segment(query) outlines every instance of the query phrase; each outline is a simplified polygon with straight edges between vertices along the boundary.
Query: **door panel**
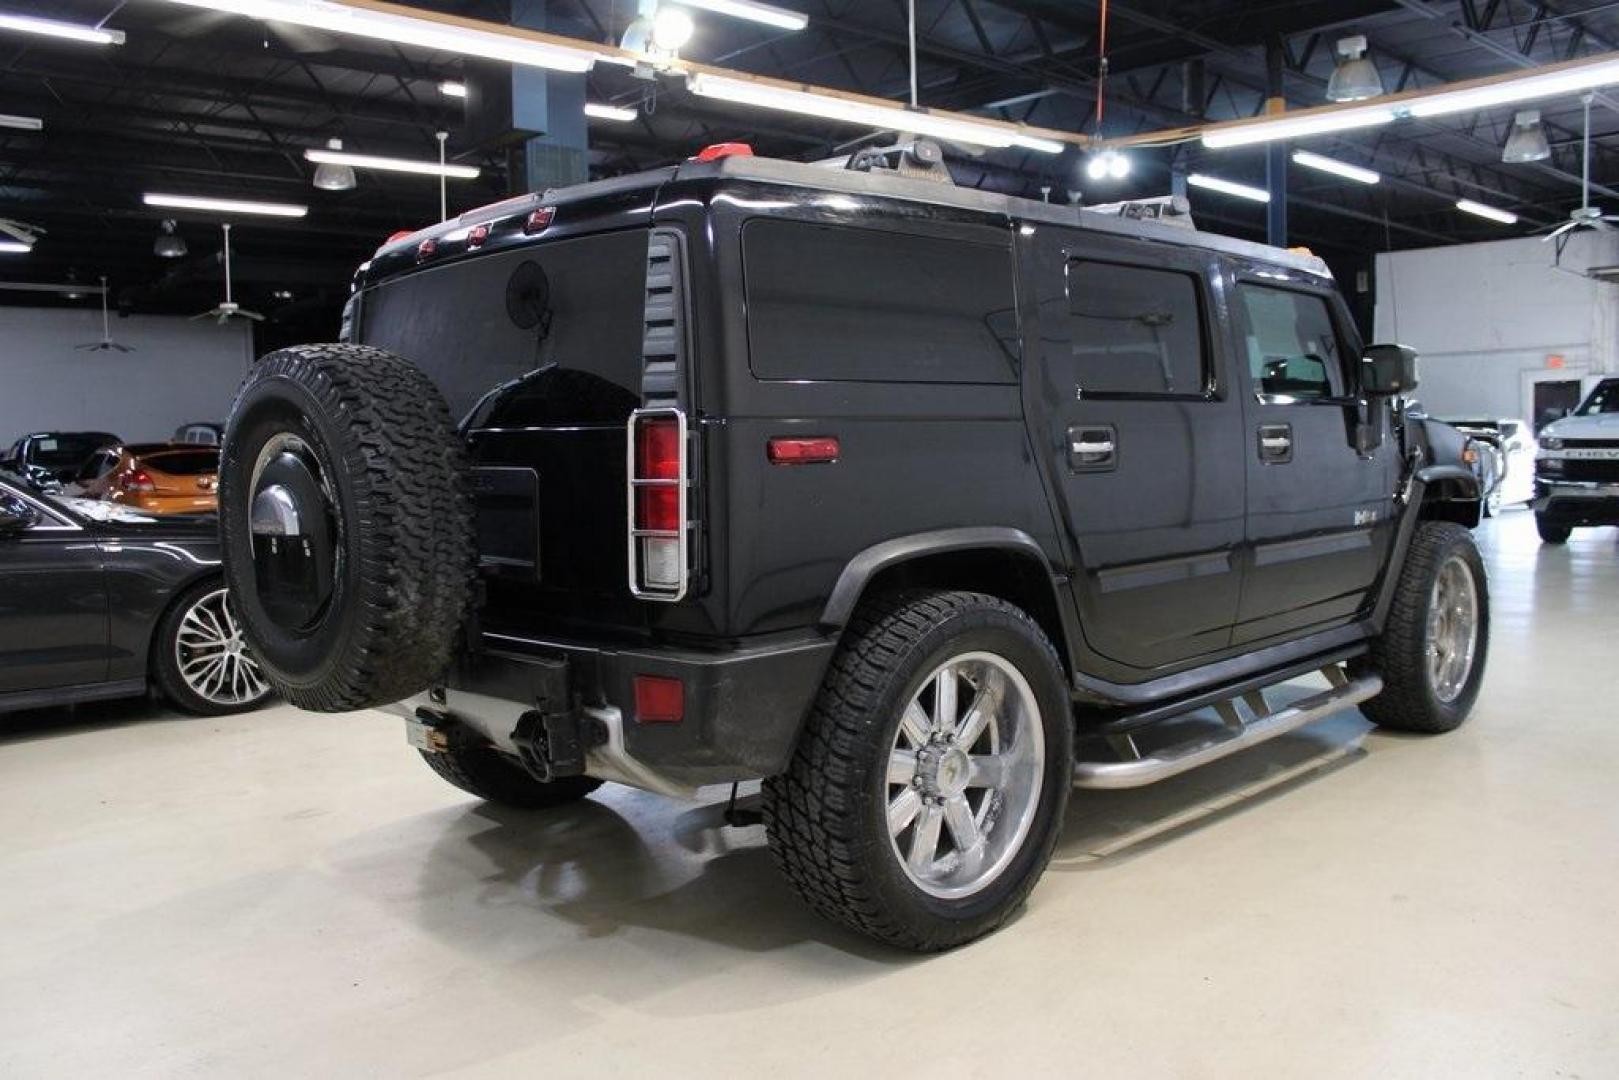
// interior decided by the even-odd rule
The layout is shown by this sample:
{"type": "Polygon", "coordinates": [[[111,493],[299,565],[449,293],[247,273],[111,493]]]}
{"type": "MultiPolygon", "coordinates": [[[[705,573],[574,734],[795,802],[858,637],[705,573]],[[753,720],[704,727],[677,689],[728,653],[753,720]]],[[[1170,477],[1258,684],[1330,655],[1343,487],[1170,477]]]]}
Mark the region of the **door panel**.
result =
{"type": "Polygon", "coordinates": [[[1211,330],[1220,296],[1207,275],[1214,263],[1194,251],[1153,252],[1145,246],[1043,230],[1033,243],[1040,361],[1030,376],[1041,380],[1040,396],[1050,407],[1043,426],[1056,499],[1073,556],[1071,584],[1087,646],[1102,657],[1131,669],[1153,669],[1193,660],[1227,646],[1241,588],[1236,554],[1243,537],[1244,482],[1242,405],[1223,388],[1224,338],[1211,330]]]}
{"type": "Polygon", "coordinates": [[[1360,349],[1337,298],[1325,290],[1282,287],[1268,282],[1238,280],[1232,292],[1233,329],[1247,384],[1247,542],[1249,551],[1233,644],[1242,644],[1350,618],[1366,603],[1392,536],[1398,451],[1392,438],[1365,457],[1354,448],[1358,408],[1348,403],[1352,380],[1350,362],[1358,363],[1360,349]]]}
{"type": "MultiPolygon", "coordinates": [[[[105,681],[108,668],[108,616],[101,555],[92,539],[83,531],[64,522],[48,520],[22,534],[0,538],[0,692],[46,689],[105,681]]],[[[17,497],[0,487],[0,499],[17,497]]]]}

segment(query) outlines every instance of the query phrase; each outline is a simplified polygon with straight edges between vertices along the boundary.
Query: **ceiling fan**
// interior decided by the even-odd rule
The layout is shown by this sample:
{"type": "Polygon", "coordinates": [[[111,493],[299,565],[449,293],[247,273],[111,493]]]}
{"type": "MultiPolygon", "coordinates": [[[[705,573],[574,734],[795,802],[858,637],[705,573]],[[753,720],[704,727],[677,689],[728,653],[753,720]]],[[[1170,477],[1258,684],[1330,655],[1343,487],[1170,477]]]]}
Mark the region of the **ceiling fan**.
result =
{"type": "Polygon", "coordinates": [[[103,335],[101,341],[75,346],[78,351],[115,351],[126,354],[136,350],[132,347],[113,341],[110,332],[110,321],[108,307],[108,298],[107,278],[104,274],[100,279],[101,283],[100,297],[103,321],[103,335]]]}
{"type": "Polygon", "coordinates": [[[47,232],[44,228],[12,219],[0,218],[0,233],[10,237],[19,243],[31,247],[47,232]]]}
{"type": "Polygon", "coordinates": [[[222,226],[224,240],[223,259],[225,290],[225,299],[214,308],[192,317],[192,321],[211,317],[216,319],[217,325],[223,325],[233,317],[241,317],[256,321],[264,321],[265,315],[240,307],[233,299],[231,248],[230,244],[231,224],[225,222],[222,226]]]}
{"type": "Polygon", "coordinates": [[[1578,230],[1615,231],[1615,223],[1619,221],[1619,215],[1605,215],[1600,208],[1592,205],[1590,199],[1591,129],[1591,109],[1594,95],[1588,93],[1582,97],[1584,114],[1582,173],[1582,205],[1570,213],[1569,220],[1550,231],[1543,241],[1556,241],[1559,246],[1559,255],[1568,237],[1578,230]]]}

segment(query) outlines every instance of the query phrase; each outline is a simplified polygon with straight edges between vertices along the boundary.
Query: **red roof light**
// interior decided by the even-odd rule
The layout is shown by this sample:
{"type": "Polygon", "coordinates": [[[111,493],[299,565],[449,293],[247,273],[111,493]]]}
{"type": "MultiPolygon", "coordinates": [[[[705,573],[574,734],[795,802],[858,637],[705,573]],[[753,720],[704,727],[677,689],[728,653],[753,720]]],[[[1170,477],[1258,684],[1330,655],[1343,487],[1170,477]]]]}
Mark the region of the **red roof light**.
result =
{"type": "Polygon", "coordinates": [[[750,144],[739,142],[723,142],[709,145],[701,149],[692,160],[699,163],[709,162],[732,156],[754,156],[754,152],[750,144]]]}
{"type": "Polygon", "coordinates": [[[526,235],[532,235],[543,231],[553,222],[556,212],[554,207],[540,207],[530,213],[524,224],[523,230],[526,235]]]}

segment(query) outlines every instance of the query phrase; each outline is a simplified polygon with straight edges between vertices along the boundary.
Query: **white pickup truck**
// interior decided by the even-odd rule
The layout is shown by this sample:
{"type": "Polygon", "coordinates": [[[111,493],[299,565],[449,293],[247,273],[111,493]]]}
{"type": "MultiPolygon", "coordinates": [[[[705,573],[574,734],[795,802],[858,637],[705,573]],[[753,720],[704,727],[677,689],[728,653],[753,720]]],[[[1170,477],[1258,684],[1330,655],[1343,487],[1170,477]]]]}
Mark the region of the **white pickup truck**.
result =
{"type": "Polygon", "coordinates": [[[1536,463],[1535,499],[1532,503],[1541,540],[1556,545],[1567,541],[1575,527],[1619,525],[1619,377],[1601,381],[1573,413],[1544,427],[1540,435],[1536,463]]]}

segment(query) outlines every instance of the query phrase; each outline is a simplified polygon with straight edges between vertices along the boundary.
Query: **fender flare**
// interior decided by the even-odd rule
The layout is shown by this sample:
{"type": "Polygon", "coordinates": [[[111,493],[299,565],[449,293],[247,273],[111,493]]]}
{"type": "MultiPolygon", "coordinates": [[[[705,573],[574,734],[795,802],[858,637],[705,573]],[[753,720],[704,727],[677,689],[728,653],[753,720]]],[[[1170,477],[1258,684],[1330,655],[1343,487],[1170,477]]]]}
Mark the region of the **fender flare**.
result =
{"type": "MultiPolygon", "coordinates": [[[[1442,481],[1458,481],[1471,491],[1474,499],[1481,498],[1478,477],[1471,469],[1463,465],[1449,464],[1432,464],[1419,469],[1413,477],[1426,488],[1442,481]]],[[[1411,501],[1415,504],[1421,501],[1413,497],[1411,501]]]]}
{"type": "Polygon", "coordinates": [[[1056,594],[1057,578],[1046,553],[1032,536],[1022,530],[1008,527],[981,526],[935,530],[893,538],[863,549],[847,563],[837,580],[820,618],[822,627],[838,629],[846,626],[870,581],[884,569],[931,555],[976,550],[1008,552],[1037,560],[1051,583],[1059,612],[1066,613],[1067,607],[1056,594]]]}

